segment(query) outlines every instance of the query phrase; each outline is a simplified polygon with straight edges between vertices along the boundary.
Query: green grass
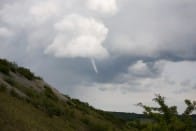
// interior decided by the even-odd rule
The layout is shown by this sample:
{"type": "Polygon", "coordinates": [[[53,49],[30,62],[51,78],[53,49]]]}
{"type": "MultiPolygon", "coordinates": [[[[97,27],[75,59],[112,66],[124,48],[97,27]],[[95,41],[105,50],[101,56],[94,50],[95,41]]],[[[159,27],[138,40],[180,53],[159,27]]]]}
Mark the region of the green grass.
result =
{"type": "Polygon", "coordinates": [[[15,98],[16,97],[11,97],[8,94],[0,92],[0,123],[1,131],[28,131],[52,131],[56,131],[73,130],[73,128],[69,126],[69,122],[67,122],[61,118],[59,117],[49,117],[48,114],[43,112],[36,108],[32,105],[20,100],[15,98]]]}
{"type": "Polygon", "coordinates": [[[107,113],[93,109],[92,107],[88,106],[88,104],[80,102],[81,101],[77,100],[72,101],[70,98],[71,103],[75,103],[71,105],[67,103],[63,103],[62,101],[56,101],[44,95],[44,91],[39,97],[33,97],[30,99],[21,99],[14,90],[11,90],[11,94],[9,94],[5,91],[0,91],[0,123],[1,131],[36,131],[59,131],[70,130],[99,131],[120,131],[127,130],[124,124],[121,120],[114,118],[107,113]],[[79,106],[84,105],[81,107],[79,106]],[[77,104],[77,108],[76,105],[74,105],[77,104]]]}

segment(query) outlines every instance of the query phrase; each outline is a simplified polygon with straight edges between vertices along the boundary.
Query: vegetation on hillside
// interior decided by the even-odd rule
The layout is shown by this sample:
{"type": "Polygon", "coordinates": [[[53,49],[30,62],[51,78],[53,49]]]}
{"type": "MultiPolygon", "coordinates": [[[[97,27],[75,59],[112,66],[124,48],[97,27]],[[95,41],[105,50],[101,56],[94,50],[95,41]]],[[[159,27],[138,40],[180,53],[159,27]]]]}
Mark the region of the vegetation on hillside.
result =
{"type": "Polygon", "coordinates": [[[0,86],[0,126],[2,131],[16,131],[14,130],[27,131],[25,130],[31,131],[38,130],[43,131],[47,130],[50,131],[57,130],[55,131],[74,130],[97,131],[128,130],[122,121],[102,111],[97,110],[78,100],[74,99],[70,99],[67,103],[63,103],[63,102],[49,97],[45,93],[37,94],[29,99],[25,99],[20,97],[13,89],[9,95],[3,86],[0,86]]]}
{"type": "MultiPolygon", "coordinates": [[[[16,64],[9,62],[5,60],[0,60],[0,131],[16,131],[14,130],[22,131],[47,131],[62,131],[69,130],[100,131],[112,131],[114,130],[119,131],[128,129],[123,121],[103,111],[95,109],[87,103],[80,102],[79,100],[64,96],[66,99],[66,101],[59,98],[50,86],[45,84],[42,89],[38,82],[37,88],[32,87],[25,83],[32,83],[37,82],[33,80],[39,79],[30,70],[22,67],[18,67],[16,64]]],[[[40,82],[43,84],[44,82],[40,82]]]]}
{"type": "Polygon", "coordinates": [[[17,73],[23,76],[29,80],[40,79],[42,78],[39,77],[34,75],[34,73],[32,73],[29,69],[21,67],[19,67],[16,63],[12,62],[8,62],[8,61],[4,59],[0,59],[0,72],[6,75],[10,75],[10,71],[11,72],[17,73]]]}
{"type": "Polygon", "coordinates": [[[185,105],[186,103],[187,107],[183,114],[181,115],[178,114],[176,106],[173,106],[169,107],[169,106],[165,104],[165,98],[159,95],[155,95],[157,96],[152,100],[154,101],[160,106],[158,107],[152,107],[139,103],[138,106],[141,106],[144,110],[144,114],[149,120],[148,122],[140,123],[142,122],[138,120],[129,122],[128,124],[130,127],[134,127],[139,130],[156,131],[190,131],[194,128],[193,125],[191,116],[190,116],[193,111],[196,110],[196,101],[191,102],[190,100],[185,100],[185,105]]]}

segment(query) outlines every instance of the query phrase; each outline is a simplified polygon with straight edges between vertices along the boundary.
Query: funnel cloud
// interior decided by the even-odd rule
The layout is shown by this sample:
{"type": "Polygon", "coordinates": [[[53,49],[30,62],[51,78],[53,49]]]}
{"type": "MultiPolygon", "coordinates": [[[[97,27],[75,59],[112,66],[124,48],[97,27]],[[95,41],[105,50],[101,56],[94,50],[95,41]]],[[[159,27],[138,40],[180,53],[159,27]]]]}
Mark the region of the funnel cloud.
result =
{"type": "Polygon", "coordinates": [[[92,57],[91,62],[92,66],[96,74],[98,74],[98,70],[94,59],[92,57]]]}

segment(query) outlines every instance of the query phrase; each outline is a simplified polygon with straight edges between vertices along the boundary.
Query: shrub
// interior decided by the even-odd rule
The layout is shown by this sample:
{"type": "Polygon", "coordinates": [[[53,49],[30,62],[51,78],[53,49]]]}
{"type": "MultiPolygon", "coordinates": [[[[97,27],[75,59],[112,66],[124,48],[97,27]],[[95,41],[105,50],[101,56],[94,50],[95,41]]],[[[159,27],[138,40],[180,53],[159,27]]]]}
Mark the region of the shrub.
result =
{"type": "MultiPolygon", "coordinates": [[[[183,114],[181,115],[178,114],[176,106],[173,106],[169,107],[169,106],[165,104],[165,98],[159,95],[155,95],[157,96],[153,99],[159,106],[160,107],[152,107],[144,105],[141,103],[138,104],[138,106],[141,106],[144,110],[144,114],[148,117],[153,121],[153,124],[149,123],[147,123],[146,127],[150,127],[153,129],[151,130],[175,131],[179,131],[183,130],[184,131],[188,131],[192,130],[192,120],[190,116],[191,113],[195,110],[196,110],[196,103],[195,101],[191,102],[190,100],[185,100],[187,107],[183,114]]],[[[138,126],[141,127],[141,125],[138,126]]]]}
{"type": "Polygon", "coordinates": [[[23,87],[24,89],[23,90],[28,97],[33,98],[39,97],[38,93],[33,89],[25,87],[23,87]]]}
{"type": "Polygon", "coordinates": [[[74,107],[80,110],[81,111],[86,114],[90,113],[91,110],[94,110],[94,108],[88,105],[90,104],[83,102],[81,102],[77,99],[71,99],[72,103],[72,105],[76,106],[74,107]]]}
{"type": "Polygon", "coordinates": [[[3,74],[9,75],[9,73],[10,71],[15,72],[16,72],[17,64],[9,62],[8,61],[4,59],[0,59],[0,72],[5,73],[3,74]]]}
{"type": "Polygon", "coordinates": [[[20,66],[17,70],[17,72],[21,74],[23,76],[29,80],[33,80],[35,78],[34,74],[29,71],[31,70],[21,67],[20,66]]]}
{"type": "Polygon", "coordinates": [[[44,94],[47,98],[50,98],[56,101],[58,100],[58,98],[54,92],[53,92],[51,88],[46,85],[45,84],[44,89],[45,87],[44,94]]]}
{"type": "Polygon", "coordinates": [[[17,72],[29,80],[32,80],[37,79],[41,80],[43,78],[33,75],[35,74],[31,72],[30,69],[25,68],[21,67],[18,67],[17,70],[17,72]]]}
{"type": "Polygon", "coordinates": [[[8,62],[8,61],[4,59],[0,59],[0,72],[2,72],[4,74],[9,75],[10,71],[17,73],[15,72],[17,72],[21,75],[30,80],[37,79],[41,80],[43,78],[34,75],[30,70],[22,67],[18,67],[18,66],[15,62],[11,63],[13,62],[8,62]]]}
{"type": "Polygon", "coordinates": [[[45,98],[43,98],[40,104],[41,104],[41,108],[47,112],[49,116],[55,116],[53,115],[58,116],[59,116],[64,114],[64,110],[62,106],[60,104],[53,101],[49,99],[45,98]]]}
{"type": "Polygon", "coordinates": [[[0,65],[0,72],[1,72],[6,75],[9,75],[9,68],[4,65],[0,65]]]}

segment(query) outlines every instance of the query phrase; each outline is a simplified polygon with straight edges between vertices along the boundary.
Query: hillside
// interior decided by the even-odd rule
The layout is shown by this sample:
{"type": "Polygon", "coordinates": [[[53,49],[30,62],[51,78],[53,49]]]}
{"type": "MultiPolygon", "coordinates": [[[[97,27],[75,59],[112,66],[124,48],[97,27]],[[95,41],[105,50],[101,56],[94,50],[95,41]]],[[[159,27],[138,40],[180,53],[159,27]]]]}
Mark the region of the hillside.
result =
{"type": "Polygon", "coordinates": [[[34,75],[30,70],[19,66],[14,63],[9,62],[5,60],[0,59],[0,123],[1,131],[47,131],[67,131],[71,130],[90,131],[107,131],[114,130],[118,131],[129,130],[126,126],[124,121],[120,119],[115,117],[109,113],[99,110],[93,108],[86,103],[80,102],[79,100],[71,98],[58,92],[55,88],[52,87],[39,77],[34,75]]]}

